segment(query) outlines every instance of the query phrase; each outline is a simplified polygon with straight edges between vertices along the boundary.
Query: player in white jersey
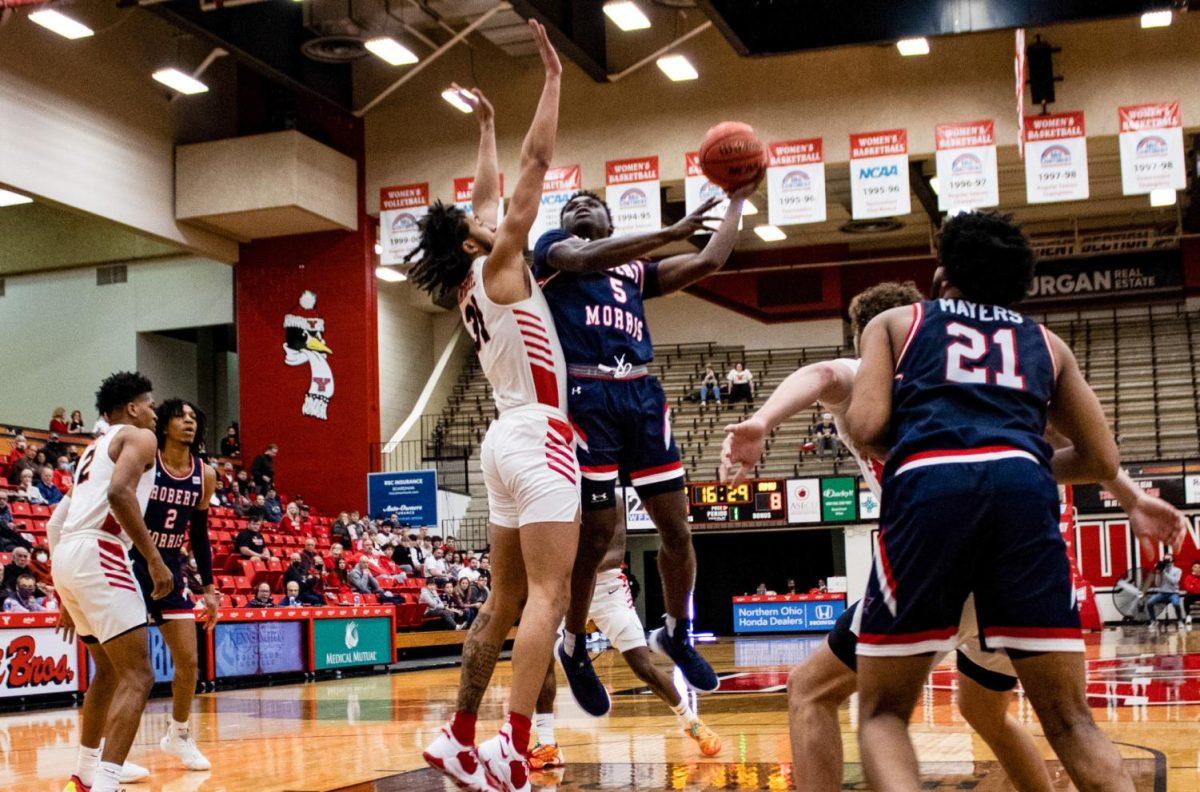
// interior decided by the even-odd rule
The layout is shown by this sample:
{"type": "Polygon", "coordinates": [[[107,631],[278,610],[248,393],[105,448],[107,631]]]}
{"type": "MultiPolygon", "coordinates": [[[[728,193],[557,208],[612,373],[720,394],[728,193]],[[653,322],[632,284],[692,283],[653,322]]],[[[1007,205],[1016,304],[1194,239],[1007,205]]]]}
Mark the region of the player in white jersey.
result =
{"type": "MultiPolygon", "coordinates": [[[[795,786],[804,790],[840,790],[843,784],[842,743],[837,710],[857,688],[855,650],[859,610],[856,602],[841,618],[824,645],[788,675],[789,713],[795,786]]],[[[972,601],[967,602],[957,636],[958,702],[961,713],[995,753],[1017,790],[1051,790],[1051,782],[1039,750],[1028,733],[1007,713],[1017,675],[1006,653],[986,649],[980,640],[972,601]]],[[[861,361],[854,357],[806,365],[789,376],[750,419],[727,427],[721,466],[721,480],[737,481],[746,476],[761,459],[766,438],[784,421],[818,402],[833,415],[840,438],[859,465],[865,481],[877,497],[881,494],[879,475],[883,463],[858,453],[843,427],[852,385],[861,361]]],[[[1167,538],[1179,535],[1183,518],[1169,503],[1147,496],[1123,471],[1117,479],[1103,484],[1118,497],[1139,534],[1167,538]]],[[[924,299],[913,284],[882,283],[855,296],[849,308],[856,348],[863,328],[879,313],[924,299]]]]}
{"type": "Polygon", "coordinates": [[[147,614],[141,591],[134,577],[127,551],[134,546],[152,561],[149,568],[156,599],[172,591],[172,575],[158,554],[143,517],[153,483],[157,442],[153,431],[156,420],[150,382],[138,373],[120,372],[105,379],[96,394],[96,408],[112,427],[86,449],[78,464],[74,487],[54,512],[47,532],[52,548],[52,576],[61,604],[60,628],[66,636],[77,633],[95,663],[96,671],[83,700],[78,768],[67,786],[68,792],[115,792],[153,682],[145,631],[147,614]]]}
{"type": "Polygon", "coordinates": [[[544,178],[554,152],[562,67],[542,25],[530,20],[546,74],[538,107],[522,147],[519,176],[503,222],[496,228],[498,173],[491,107],[481,93],[460,93],[475,106],[481,130],[472,215],[438,201],[421,221],[421,240],[409,278],[437,299],[455,295],[500,412],[482,444],[481,459],[488,493],[493,590],[473,624],[464,646],[457,712],[424,754],[425,761],[466,789],[520,792],[530,789],[527,754],[531,719],[558,625],[564,615],[579,532],[579,476],[570,426],[566,418],[565,363],[554,324],[522,253],[539,210],[544,178]],[[519,616],[507,719],[496,736],[475,748],[475,719],[501,646],[519,616]]]}

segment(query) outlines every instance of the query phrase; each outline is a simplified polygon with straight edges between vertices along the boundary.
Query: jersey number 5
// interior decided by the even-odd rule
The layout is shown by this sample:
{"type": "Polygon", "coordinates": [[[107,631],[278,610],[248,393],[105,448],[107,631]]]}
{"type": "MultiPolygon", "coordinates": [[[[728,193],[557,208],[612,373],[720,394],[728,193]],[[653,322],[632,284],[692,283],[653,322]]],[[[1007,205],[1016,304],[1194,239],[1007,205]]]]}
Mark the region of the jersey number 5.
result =
{"type": "Polygon", "coordinates": [[[980,363],[990,354],[988,337],[972,327],[953,321],[945,327],[950,338],[960,339],[950,343],[947,352],[946,377],[949,381],[966,384],[994,384],[1005,387],[1023,390],[1025,386],[1025,377],[1019,374],[1015,332],[1012,328],[999,329],[991,337],[991,343],[1000,349],[1000,370],[993,370],[980,363]]]}
{"type": "Polygon", "coordinates": [[[490,341],[490,336],[485,326],[482,312],[479,307],[473,295],[463,311],[465,322],[474,340],[475,349],[477,353],[481,350],[483,343],[490,341]]]}

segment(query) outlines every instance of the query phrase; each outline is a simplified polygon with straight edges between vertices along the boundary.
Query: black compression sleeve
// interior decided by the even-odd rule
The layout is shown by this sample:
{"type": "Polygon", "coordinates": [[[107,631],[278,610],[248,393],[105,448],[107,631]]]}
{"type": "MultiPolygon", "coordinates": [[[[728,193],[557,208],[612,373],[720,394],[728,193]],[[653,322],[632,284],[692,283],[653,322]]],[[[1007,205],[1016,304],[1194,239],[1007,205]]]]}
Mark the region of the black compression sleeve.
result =
{"type": "Polygon", "coordinates": [[[208,522],[208,510],[197,510],[192,513],[189,528],[189,534],[191,549],[197,563],[197,569],[202,583],[207,586],[213,584],[212,554],[210,540],[207,528],[208,522]]]}

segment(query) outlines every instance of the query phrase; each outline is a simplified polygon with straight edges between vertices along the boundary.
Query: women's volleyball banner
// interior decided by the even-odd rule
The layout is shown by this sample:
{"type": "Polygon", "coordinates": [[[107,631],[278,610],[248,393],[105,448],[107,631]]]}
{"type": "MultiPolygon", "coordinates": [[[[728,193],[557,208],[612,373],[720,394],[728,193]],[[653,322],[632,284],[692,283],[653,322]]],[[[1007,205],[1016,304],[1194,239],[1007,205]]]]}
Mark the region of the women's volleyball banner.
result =
{"type": "Polygon", "coordinates": [[[581,166],[577,164],[569,166],[553,167],[548,170],[544,178],[543,192],[538,214],[532,227],[528,239],[528,245],[530,249],[534,247],[538,238],[547,231],[560,228],[561,224],[560,214],[563,206],[572,195],[581,189],[581,166]]]}
{"type": "Polygon", "coordinates": [[[997,206],[999,202],[997,161],[994,122],[988,120],[963,123],[942,124],[935,127],[939,209],[948,212],[960,209],[974,209],[997,206]]]}
{"type": "Polygon", "coordinates": [[[1120,127],[1119,143],[1121,159],[1123,191],[1125,195],[1149,194],[1157,189],[1186,190],[1186,168],[1180,106],[1178,102],[1171,102],[1122,107],[1118,108],[1120,127]]]}
{"type": "Polygon", "coordinates": [[[656,156],[610,161],[606,162],[606,200],[612,213],[614,236],[656,231],[660,230],[662,226],[659,160],[656,156]]]}
{"type": "Polygon", "coordinates": [[[768,222],[776,226],[824,222],[826,217],[825,167],[823,161],[823,140],[817,138],[773,143],[768,145],[768,167],[766,176],[768,193],[768,222]]]}
{"type": "Polygon", "coordinates": [[[429,202],[429,187],[428,182],[382,188],[380,192],[380,221],[381,263],[385,265],[403,264],[406,255],[419,246],[419,234],[418,221],[427,214],[429,202]]]}
{"type": "Polygon", "coordinates": [[[850,175],[852,206],[852,218],[865,219],[906,215],[911,212],[911,200],[906,129],[850,134],[850,175]]]}
{"type": "MultiPolygon", "coordinates": [[[[455,206],[467,213],[473,212],[472,201],[473,197],[475,180],[474,176],[456,177],[453,184],[455,206]]],[[[497,218],[497,225],[502,221],[504,214],[503,185],[504,185],[503,174],[499,174],[499,191],[500,195],[497,218]]]]}
{"type": "Polygon", "coordinates": [[[1024,131],[1027,202],[1034,204],[1088,199],[1089,193],[1086,134],[1084,112],[1065,113],[1026,117],[1024,131]]]}

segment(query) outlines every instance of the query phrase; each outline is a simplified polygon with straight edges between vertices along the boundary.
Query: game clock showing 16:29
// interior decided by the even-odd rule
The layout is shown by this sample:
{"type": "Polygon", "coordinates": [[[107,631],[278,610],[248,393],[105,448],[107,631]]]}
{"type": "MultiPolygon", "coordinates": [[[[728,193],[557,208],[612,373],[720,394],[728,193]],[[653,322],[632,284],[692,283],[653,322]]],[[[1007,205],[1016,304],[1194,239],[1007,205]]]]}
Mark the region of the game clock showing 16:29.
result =
{"type": "Polygon", "coordinates": [[[754,480],[731,486],[714,482],[693,483],[689,488],[689,520],[694,523],[724,523],[781,520],[786,518],[785,488],[783,480],[754,480]]]}

